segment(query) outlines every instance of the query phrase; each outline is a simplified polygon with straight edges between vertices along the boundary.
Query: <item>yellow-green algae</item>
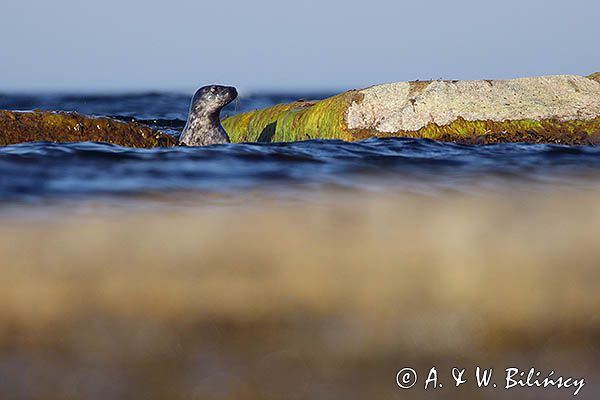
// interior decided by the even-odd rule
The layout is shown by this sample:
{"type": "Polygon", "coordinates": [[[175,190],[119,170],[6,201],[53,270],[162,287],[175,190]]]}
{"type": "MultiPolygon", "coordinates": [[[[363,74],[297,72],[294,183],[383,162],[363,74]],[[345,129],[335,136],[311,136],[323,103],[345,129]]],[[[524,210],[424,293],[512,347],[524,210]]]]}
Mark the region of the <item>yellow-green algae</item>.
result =
{"type": "Polygon", "coordinates": [[[587,78],[594,80],[598,82],[600,82],[600,72],[596,72],[588,76],[587,78]]]}
{"type": "MultiPolygon", "coordinates": [[[[474,144],[481,144],[515,142],[571,144],[575,145],[586,144],[600,144],[600,118],[589,120],[581,120],[561,121],[552,119],[548,120],[531,120],[533,119],[497,121],[469,121],[459,118],[450,124],[442,126],[432,123],[417,131],[401,131],[390,133],[384,133],[378,132],[377,137],[400,137],[423,138],[451,142],[474,144]]],[[[356,140],[365,139],[374,136],[372,131],[353,131],[356,140]]]]}
{"type": "Polygon", "coordinates": [[[318,102],[296,102],[278,105],[264,109],[237,115],[223,119],[222,124],[233,142],[252,141],[267,142],[294,141],[320,138],[323,139],[339,139],[351,141],[356,139],[347,128],[344,119],[345,112],[353,101],[359,101],[363,96],[356,91],[349,91],[318,102]]]}
{"type": "Polygon", "coordinates": [[[176,146],[178,141],[172,136],[135,122],[124,122],[102,117],[87,117],[77,113],[63,112],[34,111],[30,112],[16,112],[0,110],[0,146],[20,143],[38,141],[61,142],[78,142],[87,141],[104,142],[128,147],[143,148],[176,146]]]}
{"type": "MultiPolygon", "coordinates": [[[[354,102],[360,102],[364,96],[358,91],[352,90],[318,102],[296,102],[274,106],[225,118],[222,123],[231,138],[232,142],[243,142],[262,141],[266,142],[293,141],[312,139],[339,139],[349,141],[361,140],[372,137],[399,137],[426,138],[444,141],[485,144],[489,143],[512,142],[578,144],[600,144],[600,118],[575,120],[544,119],[538,120],[530,119],[495,121],[491,120],[468,121],[460,117],[448,124],[442,126],[432,123],[416,131],[381,132],[374,129],[348,129],[345,119],[350,105],[354,102]]],[[[431,81],[410,81],[410,98],[422,92],[430,85],[431,81]]],[[[600,73],[595,73],[587,77],[600,82],[600,73]]]]}

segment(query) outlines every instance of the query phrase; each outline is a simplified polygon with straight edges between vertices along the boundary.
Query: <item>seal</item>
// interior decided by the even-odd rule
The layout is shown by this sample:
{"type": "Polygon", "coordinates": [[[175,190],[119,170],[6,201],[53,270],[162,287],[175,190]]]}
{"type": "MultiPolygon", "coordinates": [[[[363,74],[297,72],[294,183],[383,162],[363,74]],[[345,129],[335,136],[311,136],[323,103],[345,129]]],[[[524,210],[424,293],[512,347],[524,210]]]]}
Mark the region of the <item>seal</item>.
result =
{"type": "Polygon", "coordinates": [[[214,85],[199,88],[194,95],[191,102],[188,118],[183,131],[179,139],[179,144],[187,146],[204,146],[213,144],[226,143],[230,142],[229,137],[225,130],[222,126],[220,120],[220,111],[238,96],[237,90],[233,87],[214,85]]]}

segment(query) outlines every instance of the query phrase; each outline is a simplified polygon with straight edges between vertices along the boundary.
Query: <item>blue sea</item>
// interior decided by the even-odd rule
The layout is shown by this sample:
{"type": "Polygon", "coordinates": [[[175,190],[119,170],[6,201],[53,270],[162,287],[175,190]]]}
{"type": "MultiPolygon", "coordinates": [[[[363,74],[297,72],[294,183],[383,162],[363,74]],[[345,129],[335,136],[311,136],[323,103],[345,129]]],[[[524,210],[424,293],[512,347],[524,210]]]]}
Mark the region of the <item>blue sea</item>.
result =
{"type": "MultiPolygon", "coordinates": [[[[0,204],[26,204],[52,203],[85,199],[140,199],[152,195],[184,196],[189,193],[237,195],[241,193],[256,192],[296,197],[302,197],[323,189],[378,192],[409,192],[435,195],[448,192],[511,191],[535,191],[558,187],[579,190],[598,188],[600,181],[600,148],[589,146],[510,144],[473,146],[405,138],[374,139],[352,143],[328,140],[314,140],[290,143],[254,143],[217,145],[201,148],[184,148],[133,149],[93,142],[61,144],[43,142],[19,144],[0,148],[0,204]]],[[[188,94],[150,93],[90,95],[45,94],[41,95],[0,95],[0,109],[19,110],[63,110],[144,123],[177,136],[184,127],[190,98],[188,94]]],[[[223,114],[230,115],[299,99],[317,99],[328,97],[329,93],[291,94],[260,94],[244,96],[224,110],[223,114]]]]}

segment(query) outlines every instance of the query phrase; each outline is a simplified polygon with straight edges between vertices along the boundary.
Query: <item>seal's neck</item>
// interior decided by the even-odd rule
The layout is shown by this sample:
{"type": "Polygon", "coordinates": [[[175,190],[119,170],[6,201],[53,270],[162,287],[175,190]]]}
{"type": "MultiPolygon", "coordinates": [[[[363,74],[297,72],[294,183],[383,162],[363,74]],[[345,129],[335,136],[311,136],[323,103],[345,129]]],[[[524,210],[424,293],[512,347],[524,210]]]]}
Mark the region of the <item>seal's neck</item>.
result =
{"type": "Polygon", "coordinates": [[[196,109],[192,108],[190,110],[187,121],[188,123],[197,121],[202,123],[213,124],[220,124],[220,114],[221,108],[211,110],[200,107],[196,109]]]}
{"type": "Polygon", "coordinates": [[[182,144],[189,146],[202,146],[220,143],[230,143],[229,138],[222,126],[220,122],[220,114],[221,108],[215,110],[199,109],[195,109],[191,107],[186,124],[179,141],[182,144]]]}

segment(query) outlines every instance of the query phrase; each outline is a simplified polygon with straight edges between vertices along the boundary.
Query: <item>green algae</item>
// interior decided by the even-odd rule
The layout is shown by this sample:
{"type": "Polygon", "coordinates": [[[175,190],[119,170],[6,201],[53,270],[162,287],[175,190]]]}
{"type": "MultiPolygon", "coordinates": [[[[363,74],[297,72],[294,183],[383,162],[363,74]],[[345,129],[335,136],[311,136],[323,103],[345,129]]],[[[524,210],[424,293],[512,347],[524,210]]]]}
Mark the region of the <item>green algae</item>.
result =
{"type": "Polygon", "coordinates": [[[135,122],[124,122],[102,117],[87,117],[76,113],[39,111],[27,112],[16,112],[0,110],[0,146],[28,142],[38,141],[61,142],[80,142],[85,141],[104,142],[127,147],[141,148],[162,147],[168,147],[177,145],[177,140],[172,136],[135,122]]]}
{"type": "Polygon", "coordinates": [[[351,132],[347,129],[344,118],[348,108],[354,101],[362,100],[362,95],[355,91],[349,91],[318,102],[296,102],[278,105],[264,109],[236,115],[222,120],[222,124],[233,142],[251,142],[256,141],[271,142],[294,141],[312,139],[330,139],[355,140],[351,132]]]}

